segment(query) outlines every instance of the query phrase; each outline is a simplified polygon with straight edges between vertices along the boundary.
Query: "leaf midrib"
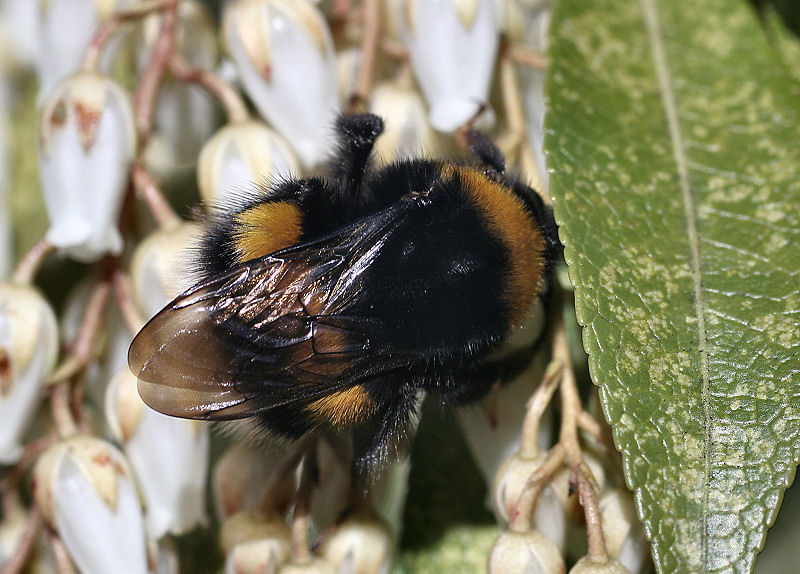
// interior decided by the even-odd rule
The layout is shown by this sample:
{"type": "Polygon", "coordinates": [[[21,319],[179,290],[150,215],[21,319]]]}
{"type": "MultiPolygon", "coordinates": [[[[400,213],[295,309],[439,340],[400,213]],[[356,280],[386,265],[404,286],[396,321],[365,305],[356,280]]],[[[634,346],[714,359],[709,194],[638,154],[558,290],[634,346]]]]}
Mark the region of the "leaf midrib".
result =
{"type": "Polygon", "coordinates": [[[707,572],[708,556],[707,530],[708,524],[709,488],[711,473],[711,427],[709,398],[710,390],[708,359],[708,346],[706,334],[704,310],[705,306],[701,274],[700,251],[694,192],[689,181],[688,163],[678,119],[678,109],[666,52],[664,37],[656,4],[658,0],[640,0],[641,2],[666,119],[682,197],[689,241],[696,321],[698,336],[698,349],[700,354],[702,382],[701,397],[703,416],[703,434],[704,480],[702,496],[701,549],[702,571],[707,572]]]}

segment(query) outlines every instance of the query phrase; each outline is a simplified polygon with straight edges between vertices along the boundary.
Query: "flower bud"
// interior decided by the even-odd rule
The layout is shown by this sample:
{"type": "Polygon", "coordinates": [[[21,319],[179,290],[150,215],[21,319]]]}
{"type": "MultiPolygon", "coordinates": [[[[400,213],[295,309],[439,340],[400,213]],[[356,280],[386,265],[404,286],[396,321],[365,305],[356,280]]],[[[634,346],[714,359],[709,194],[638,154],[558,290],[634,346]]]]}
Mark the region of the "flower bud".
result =
{"type": "Polygon", "coordinates": [[[603,532],[608,553],[634,574],[638,574],[646,570],[649,563],[649,545],[642,526],[638,518],[631,493],[626,488],[617,488],[604,493],[599,502],[603,532]]]}
{"type": "Polygon", "coordinates": [[[388,574],[391,566],[393,547],[393,541],[391,533],[387,525],[380,520],[367,514],[351,516],[335,527],[334,532],[325,540],[321,549],[321,553],[324,559],[334,566],[337,574],[388,574]]]}
{"type": "Polygon", "coordinates": [[[94,33],[100,24],[114,13],[117,1],[113,0],[45,0],[40,2],[38,37],[39,43],[38,73],[40,94],[47,95],[59,82],[79,69],[84,55],[94,33]]]}
{"type": "Polygon", "coordinates": [[[266,517],[247,512],[240,512],[227,519],[221,529],[221,546],[226,555],[225,574],[263,574],[272,573],[290,557],[290,531],[284,520],[276,515],[266,517]]]}
{"type": "Polygon", "coordinates": [[[30,286],[4,282],[0,286],[0,421],[0,464],[12,464],[18,461],[23,451],[22,440],[35,413],[45,381],[55,365],[58,349],[58,329],[55,316],[49,304],[37,290],[30,286]]]}
{"type": "Polygon", "coordinates": [[[564,574],[566,570],[563,559],[559,551],[547,537],[535,530],[524,532],[505,531],[496,540],[489,555],[488,574],[516,574],[520,573],[533,574],[564,574]]]}
{"type": "Polygon", "coordinates": [[[140,504],[126,460],[118,450],[106,441],[86,436],[77,436],[52,446],[38,460],[34,474],[34,498],[44,517],[62,539],[73,562],[82,574],[141,574],[148,571],[143,517],[140,504]]]}
{"type": "Polygon", "coordinates": [[[370,108],[373,113],[383,118],[385,127],[384,133],[377,140],[374,147],[375,153],[387,162],[408,157],[417,157],[421,155],[437,156],[439,149],[438,136],[427,121],[427,111],[423,100],[414,89],[398,81],[382,83],[374,88],[370,101],[370,108]]]}
{"type": "Polygon", "coordinates": [[[421,89],[429,104],[431,125],[439,131],[451,132],[473,117],[487,100],[499,39],[499,19],[495,0],[406,0],[406,35],[411,63],[421,89]]]}
{"type": "Polygon", "coordinates": [[[225,205],[243,191],[255,188],[268,189],[270,182],[298,173],[298,167],[295,157],[283,139],[261,121],[250,120],[228,124],[215,133],[204,145],[198,160],[198,183],[201,196],[207,206],[225,205]]]}
{"type": "Polygon", "coordinates": [[[332,149],[332,125],[339,107],[336,84],[336,63],[331,36],[325,20],[317,8],[304,0],[238,0],[230,5],[226,12],[223,27],[226,46],[238,68],[241,82],[260,114],[285,136],[297,153],[304,166],[309,169],[321,163],[332,149]]]}
{"type": "Polygon", "coordinates": [[[106,414],[109,426],[128,456],[145,499],[147,532],[156,540],[168,533],[180,535],[207,521],[205,510],[205,488],[208,465],[209,437],[207,425],[203,422],[170,417],[157,412],[146,406],[137,393],[137,378],[127,368],[116,376],[108,388],[106,396],[106,414]]]}
{"type": "MultiPolygon", "coordinates": [[[[501,523],[508,524],[512,521],[516,508],[532,474],[540,467],[546,458],[546,453],[541,453],[533,457],[524,457],[518,454],[513,455],[500,467],[495,478],[492,491],[495,510],[501,523]]],[[[563,553],[566,545],[567,527],[565,500],[551,482],[544,486],[537,498],[531,523],[563,553]]]]}
{"type": "Polygon", "coordinates": [[[630,574],[630,571],[616,560],[610,558],[606,561],[598,561],[592,560],[588,555],[583,557],[570,569],[569,574],[630,574]]]}
{"type": "Polygon", "coordinates": [[[40,171],[45,202],[51,225],[47,233],[48,240],[71,256],[85,262],[95,261],[107,252],[118,254],[122,249],[122,239],[116,226],[128,181],[128,174],[135,147],[135,129],[132,107],[127,93],[111,80],[97,74],[79,73],[59,84],[43,104],[40,127],[40,171]]]}
{"type": "MultiPolygon", "coordinates": [[[[236,443],[230,447],[215,464],[212,477],[212,490],[216,506],[217,516],[222,520],[243,510],[256,510],[261,505],[270,474],[279,465],[286,455],[286,450],[277,446],[269,450],[260,445],[254,447],[244,443],[236,443]]],[[[291,504],[295,490],[294,476],[289,475],[274,494],[275,498],[269,501],[276,510],[283,510],[291,504]]]]}
{"type": "Polygon", "coordinates": [[[131,259],[131,277],[133,294],[139,307],[149,319],[174,298],[190,286],[187,280],[187,273],[189,266],[187,262],[191,255],[190,249],[199,239],[202,230],[197,223],[184,221],[174,226],[155,230],[138,245],[131,259]]]}

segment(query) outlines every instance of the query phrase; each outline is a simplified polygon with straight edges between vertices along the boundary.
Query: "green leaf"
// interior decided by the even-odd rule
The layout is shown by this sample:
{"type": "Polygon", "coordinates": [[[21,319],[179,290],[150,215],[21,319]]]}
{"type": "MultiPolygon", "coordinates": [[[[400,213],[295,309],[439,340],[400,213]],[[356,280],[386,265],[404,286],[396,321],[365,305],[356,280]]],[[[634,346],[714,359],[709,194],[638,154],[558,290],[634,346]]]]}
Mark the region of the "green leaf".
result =
{"type": "Polygon", "coordinates": [[[551,193],[565,251],[591,371],[623,457],[628,484],[634,490],[660,572],[750,572],[787,487],[793,479],[800,446],[800,90],[746,0],[702,0],[698,2],[669,2],[662,0],[558,0],[554,9],[548,78],[547,150],[551,193]]]}

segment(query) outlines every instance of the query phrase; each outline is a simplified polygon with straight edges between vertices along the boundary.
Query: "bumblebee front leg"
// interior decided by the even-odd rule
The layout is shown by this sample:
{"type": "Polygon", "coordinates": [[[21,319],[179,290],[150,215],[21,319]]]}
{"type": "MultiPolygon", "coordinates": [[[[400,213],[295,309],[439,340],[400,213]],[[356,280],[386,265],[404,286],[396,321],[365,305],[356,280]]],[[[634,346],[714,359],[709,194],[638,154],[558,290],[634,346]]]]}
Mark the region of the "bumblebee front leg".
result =
{"type": "Polygon", "coordinates": [[[375,140],[383,132],[384,124],[381,118],[373,114],[344,114],[337,119],[336,126],[338,138],[339,152],[334,163],[330,166],[331,176],[340,182],[345,201],[355,199],[361,191],[361,183],[368,166],[370,156],[375,140]]]}

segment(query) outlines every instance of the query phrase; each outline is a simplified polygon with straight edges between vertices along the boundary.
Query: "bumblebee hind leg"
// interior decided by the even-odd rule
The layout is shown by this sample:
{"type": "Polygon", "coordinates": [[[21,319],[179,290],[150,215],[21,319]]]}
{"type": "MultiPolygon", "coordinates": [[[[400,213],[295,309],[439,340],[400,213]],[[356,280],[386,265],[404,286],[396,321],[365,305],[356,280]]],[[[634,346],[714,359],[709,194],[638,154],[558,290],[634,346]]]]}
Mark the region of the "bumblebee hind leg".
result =
{"type": "Polygon", "coordinates": [[[395,379],[382,379],[374,384],[388,390],[393,387],[393,392],[385,392],[383,404],[379,407],[378,414],[369,421],[353,429],[353,463],[352,472],[355,483],[368,484],[371,479],[377,476],[382,467],[390,461],[395,460],[398,454],[407,447],[409,424],[416,414],[418,394],[418,389],[409,383],[402,383],[395,379]]]}

